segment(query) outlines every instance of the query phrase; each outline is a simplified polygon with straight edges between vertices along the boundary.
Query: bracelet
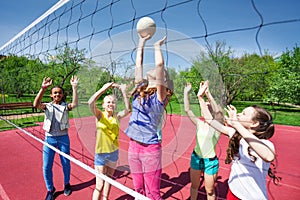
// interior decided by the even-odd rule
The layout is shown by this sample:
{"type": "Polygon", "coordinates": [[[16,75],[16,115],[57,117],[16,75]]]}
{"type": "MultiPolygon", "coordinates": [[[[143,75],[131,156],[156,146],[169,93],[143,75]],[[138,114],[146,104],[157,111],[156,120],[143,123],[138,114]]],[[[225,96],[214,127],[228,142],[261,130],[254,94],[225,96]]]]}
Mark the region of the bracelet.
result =
{"type": "Polygon", "coordinates": [[[47,89],[47,86],[43,86],[40,88],[44,89],[47,89]]]}

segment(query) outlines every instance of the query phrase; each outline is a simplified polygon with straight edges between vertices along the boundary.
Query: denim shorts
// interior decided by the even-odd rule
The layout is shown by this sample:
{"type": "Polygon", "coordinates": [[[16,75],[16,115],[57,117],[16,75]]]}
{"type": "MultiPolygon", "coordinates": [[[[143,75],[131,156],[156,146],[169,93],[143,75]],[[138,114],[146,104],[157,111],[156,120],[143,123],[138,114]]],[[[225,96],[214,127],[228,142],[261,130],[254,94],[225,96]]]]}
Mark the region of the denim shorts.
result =
{"type": "Polygon", "coordinates": [[[219,168],[219,162],[217,156],[216,156],[213,158],[202,158],[198,156],[195,152],[194,150],[191,156],[191,159],[190,164],[191,168],[195,170],[201,170],[205,173],[209,175],[213,175],[217,173],[219,168]]]}
{"type": "Polygon", "coordinates": [[[105,165],[109,162],[116,162],[118,159],[119,150],[116,150],[116,151],[109,153],[103,153],[95,154],[94,161],[94,165],[100,166],[104,166],[105,165]]]}

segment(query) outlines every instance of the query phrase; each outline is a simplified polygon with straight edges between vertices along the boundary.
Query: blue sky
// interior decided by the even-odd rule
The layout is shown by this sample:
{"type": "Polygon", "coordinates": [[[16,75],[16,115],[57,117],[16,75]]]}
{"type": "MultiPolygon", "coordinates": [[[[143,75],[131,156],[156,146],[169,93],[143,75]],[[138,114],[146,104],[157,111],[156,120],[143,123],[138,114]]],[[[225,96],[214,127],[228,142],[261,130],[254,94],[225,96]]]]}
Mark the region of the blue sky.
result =
{"type": "MultiPolygon", "coordinates": [[[[278,0],[268,1],[266,0],[254,1],[256,8],[262,16],[263,23],[268,25],[261,28],[257,38],[256,37],[258,28],[245,31],[235,31],[227,32],[231,30],[244,29],[259,26],[261,22],[260,16],[255,11],[250,0],[242,0],[208,0],[196,1],[185,1],[174,0],[170,1],[158,0],[133,0],[137,18],[146,15],[150,15],[156,22],[158,29],[161,28],[162,33],[158,33],[154,36],[161,37],[167,27],[168,31],[168,40],[176,40],[176,38],[194,38],[191,46],[190,42],[183,42],[172,48],[176,54],[185,54],[183,51],[175,51],[184,49],[187,50],[196,42],[201,47],[207,45],[203,37],[206,34],[204,25],[198,14],[199,11],[205,22],[208,34],[207,41],[213,44],[216,40],[223,41],[234,50],[237,55],[254,52],[259,53],[259,49],[256,40],[257,39],[262,51],[266,50],[276,56],[287,49],[291,50],[296,44],[300,45],[300,1],[296,0],[278,0]],[[154,12],[161,9],[165,6],[175,5],[178,2],[178,6],[171,7],[162,12],[154,12]],[[287,23],[277,23],[290,20],[296,20],[296,22],[287,23]],[[189,2],[180,5],[179,2],[189,2]],[[275,22],[276,24],[270,25],[275,22]]],[[[0,13],[1,22],[0,25],[0,47],[8,41],[46,11],[58,1],[54,0],[28,0],[24,1],[14,0],[6,0],[1,2],[0,13]]],[[[116,3],[113,8],[114,23],[121,23],[122,21],[132,19],[134,11],[132,8],[130,0],[122,0],[119,2],[115,0],[116,3]]],[[[113,36],[130,30],[130,25],[125,28],[116,29],[111,32],[113,36]]],[[[99,45],[105,43],[109,38],[104,36],[98,40],[99,45]]],[[[94,7],[95,4],[87,2],[86,6],[94,7]]],[[[104,0],[103,2],[109,3],[112,1],[104,0]]],[[[200,49],[196,48],[195,53],[200,49]]],[[[187,51],[186,54],[193,54],[187,51]]]]}

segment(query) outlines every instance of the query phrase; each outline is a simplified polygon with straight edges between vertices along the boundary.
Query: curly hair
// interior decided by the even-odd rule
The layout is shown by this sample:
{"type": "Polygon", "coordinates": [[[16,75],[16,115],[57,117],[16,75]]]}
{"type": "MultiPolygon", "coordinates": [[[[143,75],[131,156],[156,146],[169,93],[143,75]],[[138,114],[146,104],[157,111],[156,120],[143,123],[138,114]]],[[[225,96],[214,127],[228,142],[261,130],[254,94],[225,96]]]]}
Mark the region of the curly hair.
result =
{"type": "MultiPolygon", "coordinates": [[[[253,127],[252,130],[254,130],[254,134],[257,138],[262,139],[267,139],[271,138],[274,134],[274,125],[273,123],[271,114],[266,110],[256,105],[250,106],[255,109],[255,114],[252,119],[253,122],[259,122],[259,124],[257,127],[253,127]]],[[[242,137],[237,131],[230,139],[228,144],[227,153],[225,161],[226,164],[230,164],[234,158],[235,156],[239,158],[239,151],[240,141],[242,137]]],[[[250,146],[248,149],[248,153],[251,158],[253,162],[255,162],[257,158],[250,153],[250,146]]]]}

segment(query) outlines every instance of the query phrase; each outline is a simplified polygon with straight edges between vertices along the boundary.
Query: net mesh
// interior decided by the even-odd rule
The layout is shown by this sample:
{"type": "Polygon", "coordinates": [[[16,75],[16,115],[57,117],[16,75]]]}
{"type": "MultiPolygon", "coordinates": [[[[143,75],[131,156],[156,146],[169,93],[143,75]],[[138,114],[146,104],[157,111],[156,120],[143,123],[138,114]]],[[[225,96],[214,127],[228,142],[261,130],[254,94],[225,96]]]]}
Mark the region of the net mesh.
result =
{"type": "MultiPolygon", "coordinates": [[[[92,169],[96,130],[94,118],[91,114],[87,105],[87,100],[103,83],[111,81],[128,84],[128,91],[133,87],[132,81],[134,77],[135,56],[138,39],[135,27],[139,19],[145,16],[149,16],[155,19],[157,28],[154,36],[145,46],[145,71],[154,67],[153,54],[153,43],[166,34],[167,41],[163,48],[165,63],[172,77],[172,68],[178,71],[190,68],[193,62],[198,59],[205,61],[205,57],[213,48],[214,41],[229,39],[229,36],[238,38],[242,35],[252,41],[249,47],[263,56],[265,50],[272,46],[266,32],[273,31],[273,38],[280,39],[280,28],[292,24],[299,27],[300,20],[299,16],[280,16],[280,18],[272,18],[264,13],[265,8],[260,2],[250,1],[245,2],[245,11],[238,12],[230,19],[218,14],[231,12],[230,5],[222,7],[208,1],[195,0],[161,1],[153,3],[137,0],[115,0],[109,1],[77,0],[69,1],[61,0],[44,14],[0,48],[0,52],[2,56],[16,55],[39,61],[39,71],[32,71],[31,82],[27,84],[32,86],[34,91],[29,87],[24,93],[37,93],[41,83],[35,78],[41,71],[43,76],[55,76],[59,74],[63,77],[54,79],[55,83],[61,84],[62,80],[66,81],[70,74],[75,73],[80,77],[79,96],[80,105],[72,113],[75,126],[74,131],[86,152],[73,150],[70,159],[76,158],[82,161],[73,161],[92,173],[110,181],[132,196],[138,195],[128,188],[126,189],[113,180],[98,174],[92,169]],[[253,17],[247,24],[236,19],[248,17],[249,13],[253,17]],[[213,10],[217,12],[212,16],[208,15],[205,10],[213,10]],[[214,25],[216,20],[221,21],[222,27],[214,25]],[[184,15],[185,20],[181,20],[176,17],[184,15]],[[62,58],[66,53],[68,59],[62,58]],[[48,71],[43,70],[47,67],[48,71]]],[[[43,143],[44,132],[42,128],[43,114],[30,108],[15,110],[5,109],[1,110],[2,119],[8,122],[7,128],[21,126],[21,131],[33,138],[43,143]],[[23,126],[31,126],[24,131],[23,126]]],[[[173,125],[167,130],[175,135],[164,142],[163,153],[163,167],[170,166],[175,160],[184,158],[189,161],[189,156],[184,154],[193,143],[195,136],[191,136],[189,144],[179,145],[180,138],[186,137],[184,130],[185,119],[172,119],[172,102],[169,106],[170,115],[166,115],[166,122],[173,125]]],[[[218,63],[210,60],[198,68],[203,79],[210,81],[211,92],[221,106],[226,104],[224,83],[220,74],[218,63]]],[[[127,155],[128,138],[120,138],[120,159],[117,165],[126,172],[128,166],[127,155]]],[[[183,86],[192,78],[182,75],[181,80],[175,87],[175,98],[182,99],[183,86]]],[[[119,91],[113,90],[119,101],[118,106],[119,111],[123,108],[121,95],[119,91]]],[[[239,45],[235,44],[238,56],[246,50],[241,47],[247,43],[239,45]]],[[[121,125],[122,135],[127,125],[125,119],[121,125]]],[[[241,71],[229,76],[245,76],[245,74],[241,71]]],[[[192,108],[196,115],[200,115],[198,107],[192,108]]],[[[197,102],[196,94],[192,94],[191,100],[197,102]]],[[[254,71],[262,76],[267,72],[265,71],[254,71]]],[[[2,88],[2,100],[6,97],[2,88]]],[[[3,85],[8,85],[14,81],[10,80],[3,85]]],[[[32,102],[32,97],[25,101],[32,102]]],[[[284,32],[293,32],[288,29],[284,32]]]]}

